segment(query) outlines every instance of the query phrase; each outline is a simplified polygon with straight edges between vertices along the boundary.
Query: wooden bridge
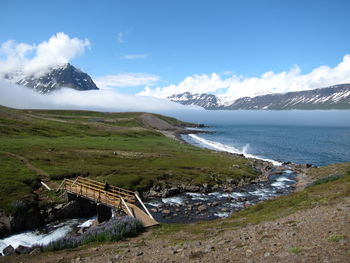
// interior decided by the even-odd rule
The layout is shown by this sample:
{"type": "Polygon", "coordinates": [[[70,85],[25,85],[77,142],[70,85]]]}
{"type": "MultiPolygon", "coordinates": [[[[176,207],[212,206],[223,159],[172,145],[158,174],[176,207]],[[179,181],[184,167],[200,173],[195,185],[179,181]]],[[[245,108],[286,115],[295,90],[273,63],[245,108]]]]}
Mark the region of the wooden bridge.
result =
{"type": "Polygon", "coordinates": [[[153,217],[144,204],[140,198],[135,192],[125,189],[117,187],[110,185],[108,191],[105,190],[105,184],[100,182],[82,177],[79,177],[74,180],[65,179],[57,190],[64,190],[69,193],[78,196],[88,199],[97,203],[102,204],[116,210],[122,210],[128,215],[136,218],[142,223],[144,227],[154,226],[159,224],[153,217]],[[143,210],[137,206],[137,203],[141,204],[143,210]]]}

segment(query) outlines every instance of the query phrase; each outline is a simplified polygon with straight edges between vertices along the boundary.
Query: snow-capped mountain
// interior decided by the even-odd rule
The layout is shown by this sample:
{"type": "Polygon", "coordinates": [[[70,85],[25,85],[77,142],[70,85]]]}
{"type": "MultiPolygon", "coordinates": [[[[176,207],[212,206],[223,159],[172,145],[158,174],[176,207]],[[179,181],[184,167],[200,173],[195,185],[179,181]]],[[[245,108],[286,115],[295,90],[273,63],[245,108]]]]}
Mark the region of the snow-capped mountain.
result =
{"type": "Polygon", "coordinates": [[[35,75],[27,76],[23,77],[16,81],[17,84],[25,86],[33,89],[41,93],[46,94],[64,87],[70,88],[82,91],[87,90],[97,90],[98,88],[89,75],[76,68],[67,62],[66,64],[65,64],[50,68],[46,73],[41,75],[37,77],[35,75]]]}
{"type": "Polygon", "coordinates": [[[339,85],[331,86],[329,87],[303,91],[263,95],[254,97],[245,97],[237,99],[230,104],[221,102],[217,96],[209,94],[195,94],[193,95],[187,92],[169,97],[167,98],[171,100],[186,105],[192,105],[190,104],[201,106],[206,109],[223,109],[227,110],[248,109],[268,109],[272,110],[295,109],[350,109],[350,84],[341,84],[339,85]]]}
{"type": "Polygon", "coordinates": [[[176,94],[169,97],[168,98],[169,100],[180,103],[184,105],[195,105],[200,106],[206,109],[215,109],[219,107],[220,107],[220,101],[217,96],[210,94],[192,94],[188,92],[184,92],[186,93],[176,94]]]}

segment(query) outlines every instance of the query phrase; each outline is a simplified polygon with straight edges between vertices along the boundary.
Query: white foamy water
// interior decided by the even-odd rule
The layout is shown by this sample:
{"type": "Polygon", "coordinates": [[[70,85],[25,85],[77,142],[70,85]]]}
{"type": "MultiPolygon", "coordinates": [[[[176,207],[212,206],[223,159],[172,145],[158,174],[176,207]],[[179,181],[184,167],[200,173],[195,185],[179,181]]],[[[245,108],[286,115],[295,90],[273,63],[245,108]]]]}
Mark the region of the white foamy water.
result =
{"type": "Polygon", "coordinates": [[[282,163],[274,160],[263,158],[262,157],[253,155],[246,152],[248,147],[245,147],[241,150],[240,150],[232,146],[225,145],[221,143],[208,140],[193,134],[189,134],[190,137],[195,140],[205,145],[211,147],[209,148],[217,150],[237,154],[243,154],[248,158],[253,158],[271,162],[273,165],[278,166],[282,165],[282,163]]]}
{"type": "Polygon", "coordinates": [[[182,204],[183,202],[183,197],[169,197],[167,198],[162,198],[162,202],[166,204],[182,204]]]}
{"type": "Polygon", "coordinates": [[[294,180],[289,179],[286,177],[279,177],[279,179],[278,177],[276,181],[281,182],[294,182],[294,180]]]}
{"type": "Polygon", "coordinates": [[[215,215],[213,216],[216,216],[220,218],[225,218],[229,216],[231,214],[227,212],[218,212],[213,214],[215,215]]]}
{"type": "Polygon", "coordinates": [[[283,188],[287,186],[286,185],[283,181],[277,181],[273,183],[272,182],[271,186],[279,188],[283,188]]]}
{"type": "Polygon", "coordinates": [[[154,201],[149,202],[145,203],[151,206],[156,207],[157,207],[157,208],[163,205],[162,204],[161,202],[154,201]]]}
{"type": "Polygon", "coordinates": [[[209,199],[208,195],[200,193],[186,193],[186,195],[190,196],[192,200],[200,200],[205,201],[209,199]]]}
{"type": "MultiPolygon", "coordinates": [[[[90,219],[86,221],[79,225],[77,226],[81,228],[85,228],[89,227],[93,224],[96,219],[90,219]]],[[[113,210],[112,210],[113,212],[115,211],[113,210]]]]}
{"type": "Polygon", "coordinates": [[[46,245],[53,241],[57,240],[65,236],[72,230],[74,225],[76,225],[78,220],[74,219],[65,222],[58,225],[51,231],[47,233],[40,233],[36,231],[29,231],[18,234],[16,234],[0,240],[0,252],[2,253],[3,249],[10,245],[16,249],[20,245],[28,247],[35,245],[46,245]]]}

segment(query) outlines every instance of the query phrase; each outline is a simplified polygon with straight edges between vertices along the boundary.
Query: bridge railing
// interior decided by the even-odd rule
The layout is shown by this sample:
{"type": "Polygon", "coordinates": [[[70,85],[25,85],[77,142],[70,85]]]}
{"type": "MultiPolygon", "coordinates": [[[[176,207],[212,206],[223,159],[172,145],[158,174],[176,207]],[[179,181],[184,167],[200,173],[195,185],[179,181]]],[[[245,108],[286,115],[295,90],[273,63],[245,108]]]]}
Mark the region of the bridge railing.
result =
{"type": "MultiPolygon", "coordinates": [[[[125,199],[131,200],[129,199],[135,200],[135,194],[137,194],[133,191],[121,188],[111,185],[110,184],[108,192],[121,196],[125,199]]],[[[87,178],[81,177],[76,178],[78,179],[77,182],[81,182],[81,183],[94,186],[97,188],[104,190],[105,184],[97,181],[95,181],[87,178]]],[[[135,201],[131,202],[134,203],[135,201]]]]}
{"type": "Polygon", "coordinates": [[[85,178],[79,177],[75,180],[65,179],[62,183],[60,187],[68,191],[91,198],[95,201],[104,201],[108,203],[115,201],[120,201],[122,197],[126,202],[134,204],[136,203],[135,193],[129,190],[112,186],[106,192],[104,188],[105,184],[85,178]]]}

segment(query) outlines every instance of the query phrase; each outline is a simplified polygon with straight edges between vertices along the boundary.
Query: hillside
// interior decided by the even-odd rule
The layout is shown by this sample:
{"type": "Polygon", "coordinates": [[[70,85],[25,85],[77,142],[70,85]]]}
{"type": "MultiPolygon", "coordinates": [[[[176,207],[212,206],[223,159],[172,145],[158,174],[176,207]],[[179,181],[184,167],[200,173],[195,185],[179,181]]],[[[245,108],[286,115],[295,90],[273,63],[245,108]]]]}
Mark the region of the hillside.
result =
{"type": "Polygon", "coordinates": [[[243,180],[253,180],[261,174],[251,161],[242,157],[209,151],[184,144],[163,135],[173,134],[183,130],[183,126],[196,126],[168,117],[146,113],[106,113],[86,111],[20,110],[0,107],[0,159],[2,166],[0,173],[0,235],[9,230],[17,230],[30,228],[42,223],[39,219],[46,220],[45,216],[40,213],[40,209],[58,200],[40,186],[40,181],[44,181],[53,188],[57,187],[64,178],[74,178],[78,176],[85,176],[103,182],[107,181],[111,184],[133,190],[138,190],[141,194],[154,185],[164,188],[170,188],[174,185],[180,184],[187,185],[211,185],[223,183],[229,180],[236,182],[243,180]],[[1,215],[12,215],[24,218],[10,227],[5,222],[1,215]]]}
{"type": "MultiPolygon", "coordinates": [[[[57,186],[63,178],[85,176],[142,192],[154,184],[170,184],[178,182],[192,184],[216,184],[227,180],[254,179],[259,175],[250,161],[242,157],[200,149],[163,136],[162,132],[179,132],[183,126],[192,125],[168,117],[146,113],[104,113],[85,111],[18,110],[0,107],[0,158],[2,164],[0,186],[1,206],[0,226],[3,231],[4,222],[4,213],[11,214],[15,217],[19,215],[29,223],[34,219],[38,221],[37,209],[42,209],[60,201],[59,197],[41,188],[39,184],[40,179],[52,187],[57,186]],[[29,209],[24,212],[23,203],[29,209]]],[[[189,262],[193,261],[208,262],[346,262],[350,249],[350,230],[348,226],[350,210],[350,162],[326,167],[306,169],[301,177],[299,191],[290,195],[263,202],[236,213],[225,219],[187,224],[163,224],[159,227],[148,230],[137,237],[110,244],[95,244],[78,248],[56,252],[48,252],[30,256],[20,255],[0,258],[0,262],[31,262],[40,263],[59,262],[94,263],[115,262],[162,262],[171,260],[175,262],[189,262]]]]}

